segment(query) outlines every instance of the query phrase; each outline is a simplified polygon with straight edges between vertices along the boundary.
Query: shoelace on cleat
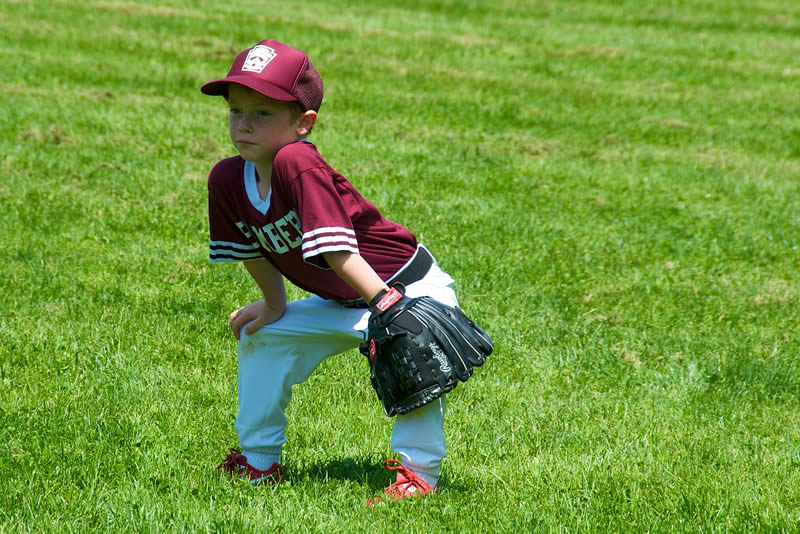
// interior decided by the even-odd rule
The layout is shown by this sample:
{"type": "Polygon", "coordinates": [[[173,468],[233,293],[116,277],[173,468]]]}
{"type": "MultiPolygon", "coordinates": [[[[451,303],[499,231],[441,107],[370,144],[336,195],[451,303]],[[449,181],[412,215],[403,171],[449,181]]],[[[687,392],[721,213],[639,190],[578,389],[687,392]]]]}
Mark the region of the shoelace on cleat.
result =
{"type": "Polygon", "coordinates": [[[243,460],[246,461],[240,450],[233,448],[229,448],[230,452],[222,462],[217,467],[218,470],[222,468],[225,472],[232,473],[238,470],[245,468],[243,460]]]}
{"type": "MultiPolygon", "coordinates": [[[[400,479],[389,485],[384,492],[387,498],[391,500],[403,499],[405,497],[418,497],[430,494],[432,495],[436,493],[438,487],[432,487],[404,465],[399,460],[393,459],[386,459],[384,463],[385,468],[391,471],[397,471],[400,479]]],[[[367,500],[367,506],[372,507],[384,501],[381,497],[375,497],[367,500]]]]}
{"type": "Polygon", "coordinates": [[[386,488],[385,492],[388,497],[394,495],[400,497],[412,493],[416,493],[423,495],[433,491],[432,487],[420,478],[398,460],[392,458],[384,461],[385,468],[392,471],[398,471],[406,479],[396,481],[386,488]]]}

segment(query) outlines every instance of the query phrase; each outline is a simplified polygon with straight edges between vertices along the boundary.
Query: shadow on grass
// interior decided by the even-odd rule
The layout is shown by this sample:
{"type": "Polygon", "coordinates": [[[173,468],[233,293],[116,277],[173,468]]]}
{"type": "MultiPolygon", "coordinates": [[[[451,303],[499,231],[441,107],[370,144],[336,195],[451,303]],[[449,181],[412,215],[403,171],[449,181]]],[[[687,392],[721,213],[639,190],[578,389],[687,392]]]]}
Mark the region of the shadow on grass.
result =
{"type": "Polygon", "coordinates": [[[363,458],[339,458],[329,459],[321,462],[291,467],[291,476],[297,480],[301,480],[306,478],[320,481],[337,480],[343,480],[352,481],[368,487],[373,490],[381,489],[390,483],[393,476],[383,467],[382,462],[378,461],[373,458],[361,457],[363,458]]]}
{"type": "MultiPolygon", "coordinates": [[[[332,459],[317,463],[292,467],[289,475],[298,480],[309,479],[323,481],[334,480],[353,481],[374,491],[381,491],[396,479],[394,472],[387,470],[383,465],[383,461],[368,457],[352,458],[346,458],[332,459]]],[[[465,491],[466,487],[462,484],[454,483],[449,478],[446,473],[442,473],[438,484],[443,490],[456,492],[465,491]]]]}

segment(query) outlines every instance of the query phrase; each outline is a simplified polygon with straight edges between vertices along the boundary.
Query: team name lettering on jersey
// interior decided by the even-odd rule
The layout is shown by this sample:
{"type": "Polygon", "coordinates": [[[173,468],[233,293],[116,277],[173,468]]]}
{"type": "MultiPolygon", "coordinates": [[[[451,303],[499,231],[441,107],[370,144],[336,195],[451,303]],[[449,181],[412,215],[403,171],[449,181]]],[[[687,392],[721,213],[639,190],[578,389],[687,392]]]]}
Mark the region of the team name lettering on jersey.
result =
{"type": "Polygon", "coordinates": [[[268,223],[262,227],[252,226],[248,226],[242,221],[237,222],[236,225],[248,240],[255,246],[259,245],[266,250],[276,253],[282,254],[300,246],[302,242],[302,234],[299,217],[294,210],[290,210],[287,214],[274,222],[268,223]]]}

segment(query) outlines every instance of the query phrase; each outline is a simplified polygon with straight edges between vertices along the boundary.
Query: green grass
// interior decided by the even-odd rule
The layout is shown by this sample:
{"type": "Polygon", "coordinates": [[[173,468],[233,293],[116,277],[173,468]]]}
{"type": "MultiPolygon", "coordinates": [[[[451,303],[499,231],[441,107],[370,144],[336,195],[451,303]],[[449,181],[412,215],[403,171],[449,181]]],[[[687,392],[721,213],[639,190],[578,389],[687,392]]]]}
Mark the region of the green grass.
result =
{"type": "Polygon", "coordinates": [[[287,3],[19,0],[5,2],[0,17],[0,90],[3,96],[0,155],[0,532],[171,531],[525,532],[530,531],[796,531],[800,522],[800,249],[800,4],[786,0],[641,2],[637,1],[408,1],[391,8],[363,0],[287,3]],[[313,139],[330,162],[391,217],[415,231],[457,280],[462,306],[494,336],[496,352],[474,378],[451,394],[446,429],[449,445],[439,498],[368,509],[363,503],[390,481],[380,462],[390,455],[389,426],[368,383],[366,362],[355,351],[328,359],[308,382],[295,388],[285,461],[290,483],[273,490],[228,483],[212,469],[235,441],[236,356],[226,314],[257,297],[243,268],[208,264],[205,177],[214,161],[232,154],[221,101],[201,95],[199,85],[226,72],[234,53],[268,36],[307,50],[326,82],[326,97],[313,139]]]}

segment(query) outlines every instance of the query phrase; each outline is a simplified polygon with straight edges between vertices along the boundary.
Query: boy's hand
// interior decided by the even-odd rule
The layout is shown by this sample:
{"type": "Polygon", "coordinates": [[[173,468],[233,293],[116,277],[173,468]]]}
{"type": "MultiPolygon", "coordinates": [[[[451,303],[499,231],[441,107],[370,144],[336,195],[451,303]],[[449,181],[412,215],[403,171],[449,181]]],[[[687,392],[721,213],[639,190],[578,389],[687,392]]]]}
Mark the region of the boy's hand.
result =
{"type": "Polygon", "coordinates": [[[281,318],[286,308],[278,309],[269,306],[263,298],[235,311],[230,314],[229,324],[236,339],[239,340],[242,327],[246,324],[245,334],[249,336],[264,326],[275,322],[281,318]]]}

